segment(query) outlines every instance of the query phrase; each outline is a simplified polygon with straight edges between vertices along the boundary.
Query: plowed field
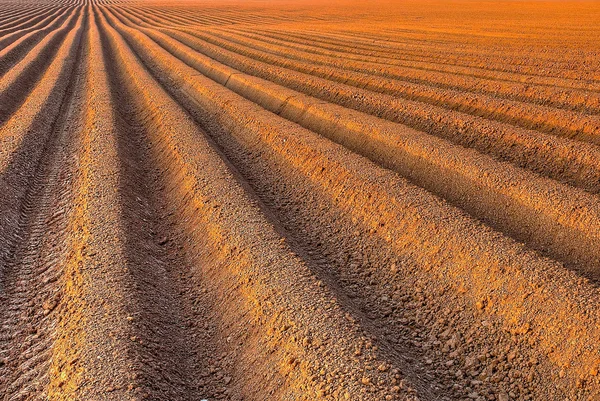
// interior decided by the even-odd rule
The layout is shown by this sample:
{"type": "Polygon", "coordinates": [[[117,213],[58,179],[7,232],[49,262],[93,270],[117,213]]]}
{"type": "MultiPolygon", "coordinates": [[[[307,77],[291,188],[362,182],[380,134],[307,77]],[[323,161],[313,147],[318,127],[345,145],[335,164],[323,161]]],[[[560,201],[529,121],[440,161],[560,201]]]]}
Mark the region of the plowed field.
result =
{"type": "Polygon", "coordinates": [[[600,3],[443,1],[365,2],[250,1],[0,0],[0,400],[395,400],[418,401],[600,400],[600,3]]]}

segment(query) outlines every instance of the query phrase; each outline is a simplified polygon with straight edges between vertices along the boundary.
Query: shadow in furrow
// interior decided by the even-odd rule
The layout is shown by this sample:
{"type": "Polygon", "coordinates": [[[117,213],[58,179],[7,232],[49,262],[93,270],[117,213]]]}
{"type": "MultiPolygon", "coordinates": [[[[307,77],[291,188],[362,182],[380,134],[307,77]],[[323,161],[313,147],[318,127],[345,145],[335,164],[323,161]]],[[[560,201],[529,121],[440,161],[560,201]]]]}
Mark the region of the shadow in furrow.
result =
{"type": "MultiPolygon", "coordinates": [[[[40,53],[24,69],[9,88],[4,92],[0,92],[0,125],[7,121],[10,116],[24,103],[31,91],[40,80],[59,50],[71,30],[75,28],[78,21],[83,13],[83,9],[79,9],[70,16],[70,21],[63,27],[58,28],[53,34],[54,36],[41,49],[37,49],[40,53]]],[[[5,60],[0,66],[0,76],[3,76],[13,68],[15,64],[5,60]]]]}
{"type": "Polygon", "coordinates": [[[81,39],[84,29],[82,29],[82,34],[77,36],[73,49],[73,57],[66,60],[61,70],[55,86],[39,112],[35,116],[28,131],[19,146],[10,156],[10,161],[4,171],[0,173],[0,218],[2,222],[0,229],[0,241],[3,245],[0,249],[0,283],[3,273],[3,266],[7,266],[17,244],[23,240],[19,233],[23,225],[21,221],[26,212],[21,207],[26,192],[31,193],[32,189],[27,184],[35,176],[35,172],[40,166],[40,156],[47,146],[52,130],[59,126],[59,117],[64,110],[64,103],[71,95],[73,88],[72,84],[76,75],[76,66],[80,64],[81,56],[81,39]],[[71,86],[67,89],[70,82],[71,86]],[[48,129],[49,126],[54,128],[48,129]]]}
{"type": "Polygon", "coordinates": [[[115,61],[110,48],[103,33],[101,36],[111,89],[112,100],[117,116],[117,149],[120,165],[120,198],[126,237],[125,254],[134,282],[130,297],[134,298],[136,316],[131,316],[133,329],[137,337],[132,348],[140,368],[139,383],[146,395],[152,399],[187,400],[191,401],[216,397],[219,393],[214,378],[210,377],[215,370],[210,353],[215,352],[209,345],[209,328],[205,318],[206,311],[195,308],[190,288],[184,283],[189,267],[183,256],[181,240],[171,229],[162,192],[164,188],[160,182],[160,167],[152,164],[144,113],[134,107],[126,88],[125,77],[114,67],[115,61]]]}
{"type": "MultiPolygon", "coordinates": [[[[0,301],[4,306],[0,313],[0,392],[6,400],[35,399],[44,399],[49,382],[48,370],[51,362],[51,352],[61,309],[60,303],[64,289],[62,263],[67,252],[67,234],[72,182],[76,167],[75,148],[77,129],[75,119],[79,114],[82,100],[81,88],[84,68],[83,57],[83,39],[78,48],[73,64],[77,66],[68,74],[69,84],[62,96],[56,103],[60,107],[57,118],[48,131],[30,133],[22,147],[21,158],[16,159],[6,173],[11,176],[11,171],[23,169],[21,162],[29,157],[32,163],[37,162],[32,179],[22,175],[20,183],[26,189],[21,205],[16,211],[19,217],[11,237],[13,243],[3,243],[4,278],[0,276],[0,301]],[[37,147],[41,149],[40,157],[31,157],[37,147]]],[[[49,111],[41,114],[57,115],[49,111]]]]}

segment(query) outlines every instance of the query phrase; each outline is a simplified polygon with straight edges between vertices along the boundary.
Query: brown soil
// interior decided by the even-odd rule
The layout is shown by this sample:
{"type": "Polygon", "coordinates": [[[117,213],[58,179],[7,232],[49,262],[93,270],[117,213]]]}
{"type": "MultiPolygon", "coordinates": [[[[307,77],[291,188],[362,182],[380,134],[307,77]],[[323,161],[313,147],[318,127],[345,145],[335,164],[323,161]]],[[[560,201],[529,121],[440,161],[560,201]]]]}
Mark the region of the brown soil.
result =
{"type": "Polygon", "coordinates": [[[600,398],[600,147],[600,55],[598,48],[600,6],[591,2],[524,2],[428,1],[385,2],[289,0],[280,3],[236,1],[0,0],[0,400],[447,400],[595,400],[600,398]]]}

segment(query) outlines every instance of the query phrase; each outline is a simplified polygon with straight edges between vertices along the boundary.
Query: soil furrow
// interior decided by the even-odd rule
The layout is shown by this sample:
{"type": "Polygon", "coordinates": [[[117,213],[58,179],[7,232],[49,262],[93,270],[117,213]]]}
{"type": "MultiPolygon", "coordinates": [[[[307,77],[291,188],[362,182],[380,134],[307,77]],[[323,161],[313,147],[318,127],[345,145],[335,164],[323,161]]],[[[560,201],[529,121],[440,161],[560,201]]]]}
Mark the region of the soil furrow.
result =
{"type": "MultiPolygon", "coordinates": [[[[329,335],[334,331],[340,345],[333,345],[342,356],[352,352],[364,342],[355,328],[340,332],[340,327],[352,327],[329,294],[322,291],[304,264],[287,248],[231,175],[199,131],[164,93],[148,84],[139,87],[146,88],[159,103],[154,107],[174,108],[172,118],[169,111],[161,113],[173,133],[154,131],[157,138],[153,143],[158,161],[164,160],[172,167],[164,172],[165,178],[174,177],[166,188],[173,192],[171,202],[177,213],[187,217],[179,221],[191,221],[180,228],[195,241],[188,246],[194,260],[205,262],[197,265],[198,272],[211,278],[212,287],[207,290],[238,294],[229,298],[234,304],[247,297],[256,300],[256,309],[248,311],[246,305],[229,305],[222,315],[220,325],[225,332],[222,338],[235,338],[227,341],[235,344],[241,337],[246,339],[232,352],[234,356],[241,359],[234,372],[234,382],[241,394],[252,399],[259,397],[259,391],[283,398],[304,387],[306,398],[318,394],[342,397],[345,390],[363,400],[362,392],[374,394],[390,390],[389,383],[373,380],[372,386],[362,390],[356,374],[387,376],[391,373],[365,367],[365,357],[374,352],[368,350],[346,366],[339,366],[329,353],[317,356],[315,352],[325,343],[331,343],[329,335]],[[239,254],[233,249],[222,254],[213,247],[222,245],[223,235],[241,246],[239,254]],[[321,381],[335,372],[340,376],[340,382],[349,381],[339,388],[332,388],[321,381]],[[231,191],[228,203],[214,206],[216,192],[231,191]],[[232,231],[231,224],[240,225],[239,218],[252,226],[248,231],[232,231]],[[240,318],[248,313],[253,316],[244,329],[240,327],[240,318]],[[302,341],[315,342],[317,349],[303,349],[299,346],[302,341]],[[322,308],[326,316],[305,316],[316,308],[322,308]],[[276,262],[277,276],[271,276],[267,265],[276,262]],[[185,189],[193,184],[193,198],[186,194],[185,189]],[[273,345],[282,350],[271,356],[269,350],[273,345]],[[257,372],[257,377],[247,376],[248,369],[257,372]],[[289,281],[289,274],[299,277],[300,281],[289,281]],[[313,376],[320,366],[324,369],[319,377],[313,376]],[[252,357],[252,346],[259,352],[258,356],[252,357]],[[316,361],[324,357],[328,362],[322,365],[316,361]],[[245,268],[235,268],[228,263],[240,264],[245,268]],[[230,214],[221,209],[235,208],[230,214]],[[322,329],[309,334],[315,326],[322,329]],[[308,317],[310,324],[300,323],[308,317]],[[223,257],[232,258],[232,262],[226,262],[223,257]],[[265,372],[261,363],[270,367],[265,372]],[[279,312],[271,315],[271,307],[279,312]],[[243,244],[252,240],[252,246],[243,244]],[[265,305],[263,299],[272,299],[265,305]],[[270,262],[260,260],[266,256],[270,262]],[[202,146],[202,152],[197,151],[198,146],[202,146]],[[191,139],[195,145],[187,145],[191,139]],[[205,229],[210,230],[207,239],[205,229]]],[[[143,70],[135,71],[136,79],[148,81],[149,77],[143,78],[143,70]]],[[[123,64],[135,69],[135,64],[131,61],[123,64]]],[[[127,48],[121,51],[127,56],[127,48]]],[[[148,120],[157,119],[157,114],[148,120]]]]}
{"type": "MultiPolygon", "coordinates": [[[[60,17],[67,14],[68,9],[59,9],[43,20],[35,24],[36,25],[28,24],[27,28],[18,29],[18,31],[7,35],[0,38],[0,51],[4,51],[7,47],[21,38],[31,33],[32,34],[28,36],[35,36],[36,34],[31,32],[38,31],[51,24],[53,21],[60,20],[60,17]]],[[[20,42],[25,42],[28,40],[25,38],[20,42]]],[[[34,40],[28,39],[32,42],[34,40]]],[[[36,35],[40,35],[39,33],[36,35]]]]}
{"type": "Polygon", "coordinates": [[[21,62],[32,54],[39,52],[43,45],[55,37],[59,36],[65,29],[69,21],[73,21],[74,17],[77,13],[76,9],[67,10],[59,17],[46,27],[30,33],[4,48],[0,52],[0,75],[4,78],[9,75],[17,63],[21,62]]]}
{"type": "MultiPolygon", "coordinates": [[[[453,74],[462,76],[500,81],[520,85],[526,82],[529,86],[536,85],[525,92],[519,90],[513,91],[524,97],[525,102],[535,99],[533,103],[552,104],[557,107],[575,110],[581,109],[590,111],[597,110],[598,102],[598,93],[588,93],[591,98],[582,98],[577,88],[573,88],[560,81],[550,80],[540,77],[512,74],[492,73],[477,67],[462,66],[451,64],[432,63],[425,56],[423,60],[398,59],[393,57],[388,50],[376,51],[371,55],[372,48],[367,46],[368,54],[357,50],[361,48],[354,42],[348,44],[348,40],[339,42],[324,41],[322,36],[315,36],[291,32],[278,32],[268,31],[270,37],[277,38],[279,43],[284,44],[289,42],[303,44],[308,49],[315,47],[350,55],[358,60],[367,60],[356,56],[365,56],[382,64],[414,68],[419,70],[453,74]],[[557,98],[559,87],[569,92],[563,92],[562,99],[557,98]],[[318,44],[323,42],[329,45],[318,44]]],[[[244,31],[249,35],[252,31],[244,31]]],[[[253,37],[261,37],[254,34],[253,37]]]]}
{"type": "Polygon", "coordinates": [[[19,31],[20,34],[24,34],[36,28],[33,27],[42,27],[58,15],[63,10],[60,8],[59,8],[48,11],[42,12],[43,10],[38,11],[37,13],[30,16],[24,17],[22,21],[15,22],[14,24],[2,24],[3,28],[0,31],[0,37],[3,39],[0,43],[0,48],[5,47],[4,40],[6,35],[12,33],[19,31]]]}
{"type": "Polygon", "coordinates": [[[426,37],[410,39],[405,35],[395,39],[381,39],[380,34],[361,32],[353,34],[348,33],[344,34],[337,33],[338,36],[348,38],[353,41],[362,39],[371,44],[391,46],[388,50],[394,52],[398,49],[413,56],[426,54],[430,57],[447,61],[453,64],[468,62],[467,67],[473,66],[480,67],[488,63],[501,71],[527,74],[544,78],[568,79],[566,87],[595,91],[600,90],[599,80],[593,78],[593,66],[582,66],[576,71],[568,58],[573,56],[573,52],[559,53],[550,50],[546,53],[532,52],[530,48],[523,48],[511,46],[493,50],[475,45],[468,48],[459,41],[438,41],[426,37]],[[520,54],[515,53],[529,54],[529,57],[524,57],[520,54]],[[545,69],[540,70],[541,67],[550,67],[549,71],[545,69]]]}
{"type": "Polygon", "coordinates": [[[13,12],[11,15],[7,15],[2,18],[3,28],[9,28],[19,24],[21,21],[26,19],[32,15],[37,15],[42,13],[49,9],[55,9],[58,7],[50,7],[46,9],[37,7],[33,7],[30,9],[22,9],[18,11],[13,12]]]}
{"type": "Polygon", "coordinates": [[[0,128],[0,140],[2,144],[0,148],[0,179],[3,188],[0,195],[0,211],[3,223],[0,229],[0,236],[4,245],[0,254],[0,260],[5,261],[13,246],[19,239],[17,232],[20,215],[18,211],[27,187],[26,182],[32,177],[48,134],[48,128],[60,113],[61,100],[68,85],[68,81],[74,68],[79,42],[84,30],[83,25],[83,15],[81,15],[78,28],[72,31],[69,38],[57,56],[51,63],[43,76],[19,109],[0,128]]]}
{"type": "MultiPolygon", "coordinates": [[[[470,73],[477,70],[484,77],[491,78],[500,77],[504,80],[519,82],[527,81],[538,84],[575,89],[586,89],[578,82],[571,79],[560,79],[556,77],[522,72],[512,72],[497,68],[499,63],[483,67],[476,63],[466,63],[464,58],[448,59],[444,58],[438,54],[444,47],[432,48],[425,52],[428,43],[423,41],[418,43],[419,52],[409,49],[408,41],[395,46],[386,41],[380,40],[370,40],[362,36],[353,36],[338,32],[320,32],[306,31],[302,34],[298,31],[291,29],[286,32],[287,35],[303,39],[309,39],[312,44],[322,43],[330,47],[325,47],[332,50],[339,50],[360,55],[380,56],[412,63],[416,65],[433,65],[437,68],[464,70],[470,73]]],[[[240,29],[241,32],[252,33],[252,31],[240,29]]],[[[275,31],[268,30],[269,34],[275,31]]],[[[451,54],[456,56],[456,52],[451,54]]]]}
{"type": "Polygon", "coordinates": [[[23,15],[14,18],[8,19],[2,19],[2,26],[0,29],[0,37],[13,32],[20,29],[21,24],[26,26],[26,23],[32,20],[36,23],[43,19],[51,13],[56,11],[56,8],[50,11],[41,9],[34,10],[29,13],[23,13],[23,15]]]}
{"type": "MultiPolygon", "coordinates": [[[[585,310],[592,310],[597,289],[590,283],[571,274],[561,266],[526,251],[520,246],[479,225],[425,193],[409,185],[386,171],[373,167],[331,144],[292,124],[282,122],[271,114],[247,103],[213,82],[194,74],[167,54],[154,49],[147,43],[142,47],[131,41],[139,56],[180,101],[208,125],[217,126],[250,149],[255,148],[263,158],[273,151],[283,165],[294,166],[296,177],[306,176],[322,189],[334,203],[370,229],[370,234],[386,242],[401,255],[414,258],[417,270],[426,276],[428,285],[440,285],[440,293],[460,294],[473,313],[483,313],[477,325],[500,336],[504,333],[510,334],[513,348],[520,344],[516,354],[523,355],[520,371],[527,369],[535,358],[535,372],[543,377],[542,383],[553,377],[552,389],[534,388],[538,395],[547,391],[573,395],[568,379],[560,383],[569,374],[584,375],[595,357],[575,350],[589,347],[574,345],[573,341],[592,341],[596,334],[595,323],[580,321],[594,318],[585,310]],[[588,327],[585,335],[571,331],[575,327],[588,327]],[[564,291],[577,296],[577,300],[558,296],[564,291]],[[540,347],[528,362],[527,351],[540,347]],[[561,369],[565,362],[563,358],[569,359],[569,369],[561,369]],[[548,359],[540,361],[541,355],[549,355],[548,359]],[[393,226],[381,222],[394,221],[393,226]]],[[[506,362],[510,352],[496,349],[496,364],[506,362]]],[[[473,360],[465,358],[462,373],[473,360]]],[[[521,392],[516,386],[511,386],[511,392],[521,392]]],[[[485,347],[473,351],[482,352],[485,347]]]]}
{"type": "Polygon", "coordinates": [[[7,74],[0,79],[0,122],[5,123],[10,121],[11,116],[19,110],[30,98],[31,91],[37,86],[42,86],[44,77],[54,73],[47,69],[52,65],[54,59],[64,63],[74,52],[76,39],[82,34],[82,14],[81,10],[72,15],[62,28],[39,43],[35,52],[29,54],[18,64],[9,70],[7,74]]]}
{"type": "MultiPolygon", "coordinates": [[[[183,45],[140,28],[176,56],[206,76],[267,109],[335,141],[407,177],[417,184],[451,201],[478,218],[541,251],[545,252],[590,276],[595,278],[600,268],[600,259],[593,246],[600,236],[592,227],[600,227],[600,214],[598,202],[593,196],[533,175],[429,136],[383,120],[322,102],[257,78],[250,77],[195,54],[183,45]],[[573,212],[579,207],[580,216],[573,212]],[[503,209],[506,213],[498,214],[503,209]]],[[[130,35],[137,31],[129,30],[130,35]]]]}
{"type": "Polygon", "coordinates": [[[135,298],[128,295],[134,292],[135,284],[124,255],[126,242],[118,193],[120,172],[116,142],[117,120],[111,105],[111,97],[99,34],[94,18],[90,17],[89,22],[85,74],[82,91],[83,103],[78,131],[76,173],[74,177],[70,212],[67,217],[69,238],[65,241],[68,251],[63,264],[63,293],[60,306],[62,312],[58,323],[57,334],[52,349],[52,357],[49,372],[48,398],[55,400],[89,399],[108,400],[139,398],[145,393],[140,378],[140,368],[134,362],[136,355],[136,332],[129,317],[135,316],[138,311],[135,298]]]}
{"type": "Polygon", "coordinates": [[[71,82],[65,93],[57,120],[49,133],[33,178],[28,185],[21,208],[17,234],[18,242],[6,263],[1,293],[7,307],[1,312],[2,325],[0,345],[0,391],[6,400],[37,399],[46,399],[51,378],[52,350],[53,344],[59,334],[61,303],[65,289],[62,266],[68,252],[65,240],[69,237],[67,218],[70,207],[70,189],[73,180],[75,165],[75,142],[77,120],[82,104],[81,82],[84,75],[81,50],[75,59],[78,67],[65,79],[71,82]]]}
{"type": "Polygon", "coordinates": [[[270,65],[254,59],[247,59],[221,48],[216,48],[210,44],[178,31],[165,31],[170,36],[214,59],[234,68],[324,100],[403,124],[435,135],[466,147],[471,147],[500,159],[510,161],[520,167],[524,167],[548,177],[577,186],[594,193],[600,191],[600,170],[596,162],[598,150],[595,146],[544,135],[534,131],[526,131],[507,125],[423,104],[407,101],[327,80],[291,70],[270,65]]]}
{"type": "MultiPolygon", "coordinates": [[[[168,202],[163,198],[159,172],[156,164],[151,164],[150,145],[147,138],[150,130],[165,131],[149,104],[135,100],[140,96],[149,96],[148,89],[128,83],[130,70],[123,67],[123,59],[104,23],[99,23],[113,96],[112,100],[118,113],[117,145],[121,168],[121,207],[126,236],[125,255],[136,286],[130,290],[129,296],[137,299],[139,309],[132,317],[133,326],[140,345],[135,351],[139,354],[137,362],[142,368],[140,382],[151,399],[196,400],[220,395],[226,375],[220,368],[221,360],[217,355],[211,355],[217,342],[208,340],[212,329],[205,315],[196,304],[197,300],[190,297],[192,289],[186,287],[184,280],[189,274],[188,267],[181,254],[182,243],[174,239],[174,234],[167,221],[165,212],[168,202]],[[212,374],[218,365],[220,375],[212,374]]],[[[195,294],[202,294],[202,288],[194,288],[195,294]]]]}
{"type": "MultiPolygon", "coordinates": [[[[494,119],[530,129],[535,129],[555,135],[576,138],[580,140],[598,143],[597,132],[598,120],[596,114],[585,114],[541,105],[531,104],[509,99],[494,98],[498,88],[490,89],[489,93],[479,93],[460,86],[446,85],[441,79],[436,82],[425,79],[405,77],[381,68],[358,67],[359,62],[347,62],[331,56],[321,56],[299,52],[287,45],[277,45],[261,42],[262,36],[253,35],[252,39],[242,39],[245,45],[250,40],[252,50],[302,62],[308,59],[313,65],[312,69],[331,69],[346,77],[339,82],[353,84],[358,79],[359,87],[367,87],[376,91],[449,108],[475,115],[494,119]]],[[[218,45],[219,39],[207,37],[206,33],[193,32],[193,34],[218,45]]],[[[232,40],[230,32],[225,37],[221,37],[221,42],[232,40]]],[[[240,41],[239,37],[232,39],[236,42],[240,41]]],[[[216,35],[222,36],[223,32],[216,35]]]]}

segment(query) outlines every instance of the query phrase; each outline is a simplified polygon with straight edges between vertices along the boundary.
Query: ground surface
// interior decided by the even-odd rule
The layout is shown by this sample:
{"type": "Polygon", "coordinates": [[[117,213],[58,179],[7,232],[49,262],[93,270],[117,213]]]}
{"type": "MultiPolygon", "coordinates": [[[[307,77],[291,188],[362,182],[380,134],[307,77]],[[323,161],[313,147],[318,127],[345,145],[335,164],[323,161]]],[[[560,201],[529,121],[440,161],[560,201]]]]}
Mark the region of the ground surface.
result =
{"type": "Polygon", "coordinates": [[[395,2],[361,5],[345,2],[243,2],[1,1],[0,13],[0,400],[11,400],[491,400],[600,400],[600,245],[600,5],[592,2],[395,2]]]}

